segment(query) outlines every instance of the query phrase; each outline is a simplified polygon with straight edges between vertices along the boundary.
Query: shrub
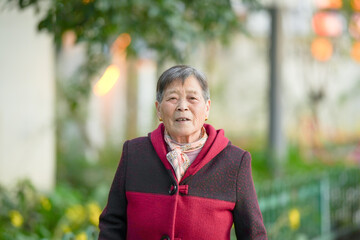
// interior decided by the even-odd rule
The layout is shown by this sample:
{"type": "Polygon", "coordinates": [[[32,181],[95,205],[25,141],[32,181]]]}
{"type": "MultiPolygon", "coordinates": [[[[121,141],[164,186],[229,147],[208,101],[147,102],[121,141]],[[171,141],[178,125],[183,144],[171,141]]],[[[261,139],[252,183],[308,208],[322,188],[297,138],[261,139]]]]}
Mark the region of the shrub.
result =
{"type": "Polygon", "coordinates": [[[101,212],[101,208],[98,200],[91,196],[87,196],[63,184],[56,187],[56,188],[51,194],[44,194],[36,190],[29,181],[20,181],[14,189],[10,190],[0,187],[0,239],[7,240],[18,239],[16,240],[60,239],[67,240],[65,239],[84,240],[97,239],[98,231],[98,220],[101,212]]]}

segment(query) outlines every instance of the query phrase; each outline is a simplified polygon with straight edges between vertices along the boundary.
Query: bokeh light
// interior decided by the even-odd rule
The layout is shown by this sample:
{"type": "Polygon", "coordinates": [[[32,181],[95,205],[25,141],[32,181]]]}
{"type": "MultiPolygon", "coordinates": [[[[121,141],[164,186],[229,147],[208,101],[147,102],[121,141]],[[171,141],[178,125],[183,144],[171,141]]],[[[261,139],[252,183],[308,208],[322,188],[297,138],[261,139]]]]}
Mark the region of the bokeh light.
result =
{"type": "Polygon", "coordinates": [[[76,33],[74,31],[70,30],[66,31],[65,31],[62,36],[62,47],[65,49],[70,49],[76,44],[77,38],[76,33]]]}
{"type": "Polygon", "coordinates": [[[329,39],[318,37],[320,38],[315,38],[312,42],[311,47],[311,51],[312,55],[316,60],[321,61],[326,61],[330,59],[333,53],[333,46],[329,39]]]}
{"type": "Polygon", "coordinates": [[[343,30],[342,20],[340,15],[334,12],[327,12],[322,11],[315,13],[312,19],[312,23],[313,29],[316,34],[320,36],[336,37],[340,35],[342,35],[341,34],[343,30]]]}
{"type": "Polygon", "coordinates": [[[351,0],[351,7],[354,9],[352,10],[359,11],[360,11],[360,0],[351,0]]]}
{"type": "Polygon", "coordinates": [[[316,0],[316,2],[315,2],[317,7],[321,9],[338,9],[342,7],[342,0],[316,0]]]}
{"type": "Polygon", "coordinates": [[[119,35],[112,45],[112,50],[114,54],[119,53],[120,53],[124,52],[126,48],[130,45],[131,41],[131,36],[127,33],[123,33],[119,35]]]}
{"type": "Polygon", "coordinates": [[[118,79],[120,75],[120,71],[118,67],[115,65],[110,65],[105,71],[105,72],[98,82],[94,85],[93,90],[94,94],[98,96],[103,96],[109,92],[115,84],[118,79]]]}
{"type": "Polygon", "coordinates": [[[94,0],[82,0],[83,4],[88,4],[94,0]]]}
{"type": "Polygon", "coordinates": [[[356,42],[355,42],[352,47],[351,54],[352,57],[355,61],[360,62],[360,41],[356,42]]]}

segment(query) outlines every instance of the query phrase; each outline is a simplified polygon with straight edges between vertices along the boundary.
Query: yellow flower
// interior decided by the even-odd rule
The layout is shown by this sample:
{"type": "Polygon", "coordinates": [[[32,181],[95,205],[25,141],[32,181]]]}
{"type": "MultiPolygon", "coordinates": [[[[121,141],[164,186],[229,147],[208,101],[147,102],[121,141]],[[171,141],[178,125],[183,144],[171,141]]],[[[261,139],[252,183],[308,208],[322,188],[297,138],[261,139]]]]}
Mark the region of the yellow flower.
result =
{"type": "Polygon", "coordinates": [[[47,211],[51,210],[52,205],[51,204],[48,198],[47,198],[43,196],[41,196],[40,199],[40,203],[43,208],[47,211]]]}
{"type": "Polygon", "coordinates": [[[86,217],[86,212],[85,208],[81,205],[77,204],[79,205],[75,205],[67,209],[65,214],[68,220],[69,219],[72,223],[79,224],[80,224],[85,221],[86,217]]]}
{"type": "Polygon", "coordinates": [[[93,202],[91,204],[90,202],[87,206],[89,213],[89,220],[93,225],[98,226],[99,222],[99,217],[101,213],[101,209],[97,203],[93,202]]]}
{"type": "Polygon", "coordinates": [[[75,240],[87,240],[87,236],[85,232],[80,232],[82,233],[77,234],[75,238],[75,240]]]}
{"type": "Polygon", "coordinates": [[[294,208],[295,209],[291,209],[288,214],[290,226],[291,229],[294,230],[298,229],[300,226],[300,216],[301,218],[299,210],[294,208]]]}
{"type": "Polygon", "coordinates": [[[21,227],[24,221],[23,217],[20,212],[15,210],[11,210],[9,213],[10,219],[13,226],[17,227],[21,227]]]}
{"type": "Polygon", "coordinates": [[[68,225],[64,224],[60,226],[60,227],[62,231],[62,232],[67,233],[71,232],[71,229],[68,225]]]}

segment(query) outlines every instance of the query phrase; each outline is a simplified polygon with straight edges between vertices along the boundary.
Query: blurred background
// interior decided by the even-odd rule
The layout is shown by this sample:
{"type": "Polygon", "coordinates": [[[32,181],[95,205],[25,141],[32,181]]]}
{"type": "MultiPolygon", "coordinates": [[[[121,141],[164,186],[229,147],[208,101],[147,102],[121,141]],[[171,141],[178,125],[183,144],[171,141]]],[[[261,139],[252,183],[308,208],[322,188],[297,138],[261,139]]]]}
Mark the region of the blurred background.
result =
{"type": "Polygon", "coordinates": [[[252,153],[252,169],[260,207],[270,239],[291,240],[324,239],[360,239],[360,0],[229,0],[142,0],[122,1],[100,0],[55,0],[51,1],[29,0],[1,0],[0,8],[0,239],[74,239],[78,240],[97,239],[98,229],[98,217],[106,203],[108,192],[121,155],[122,145],[125,140],[150,133],[159,123],[155,114],[155,94],[157,77],[167,68],[178,63],[191,65],[205,73],[209,81],[212,104],[209,123],[224,130],[227,137],[236,145],[252,153]]]}

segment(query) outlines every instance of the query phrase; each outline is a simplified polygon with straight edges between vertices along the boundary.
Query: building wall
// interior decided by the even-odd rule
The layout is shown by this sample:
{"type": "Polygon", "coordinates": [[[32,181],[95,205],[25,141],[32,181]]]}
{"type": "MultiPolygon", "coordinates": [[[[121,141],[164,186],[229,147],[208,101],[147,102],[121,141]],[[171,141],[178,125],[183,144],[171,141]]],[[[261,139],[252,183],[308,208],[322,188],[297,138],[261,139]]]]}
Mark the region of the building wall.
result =
{"type": "Polygon", "coordinates": [[[54,134],[55,130],[54,113],[54,53],[51,37],[43,33],[37,34],[36,18],[32,10],[21,12],[14,9],[0,12],[0,131],[0,185],[11,186],[15,184],[21,179],[30,179],[35,186],[42,190],[49,190],[53,187],[55,178],[55,145],[54,134]]]}

